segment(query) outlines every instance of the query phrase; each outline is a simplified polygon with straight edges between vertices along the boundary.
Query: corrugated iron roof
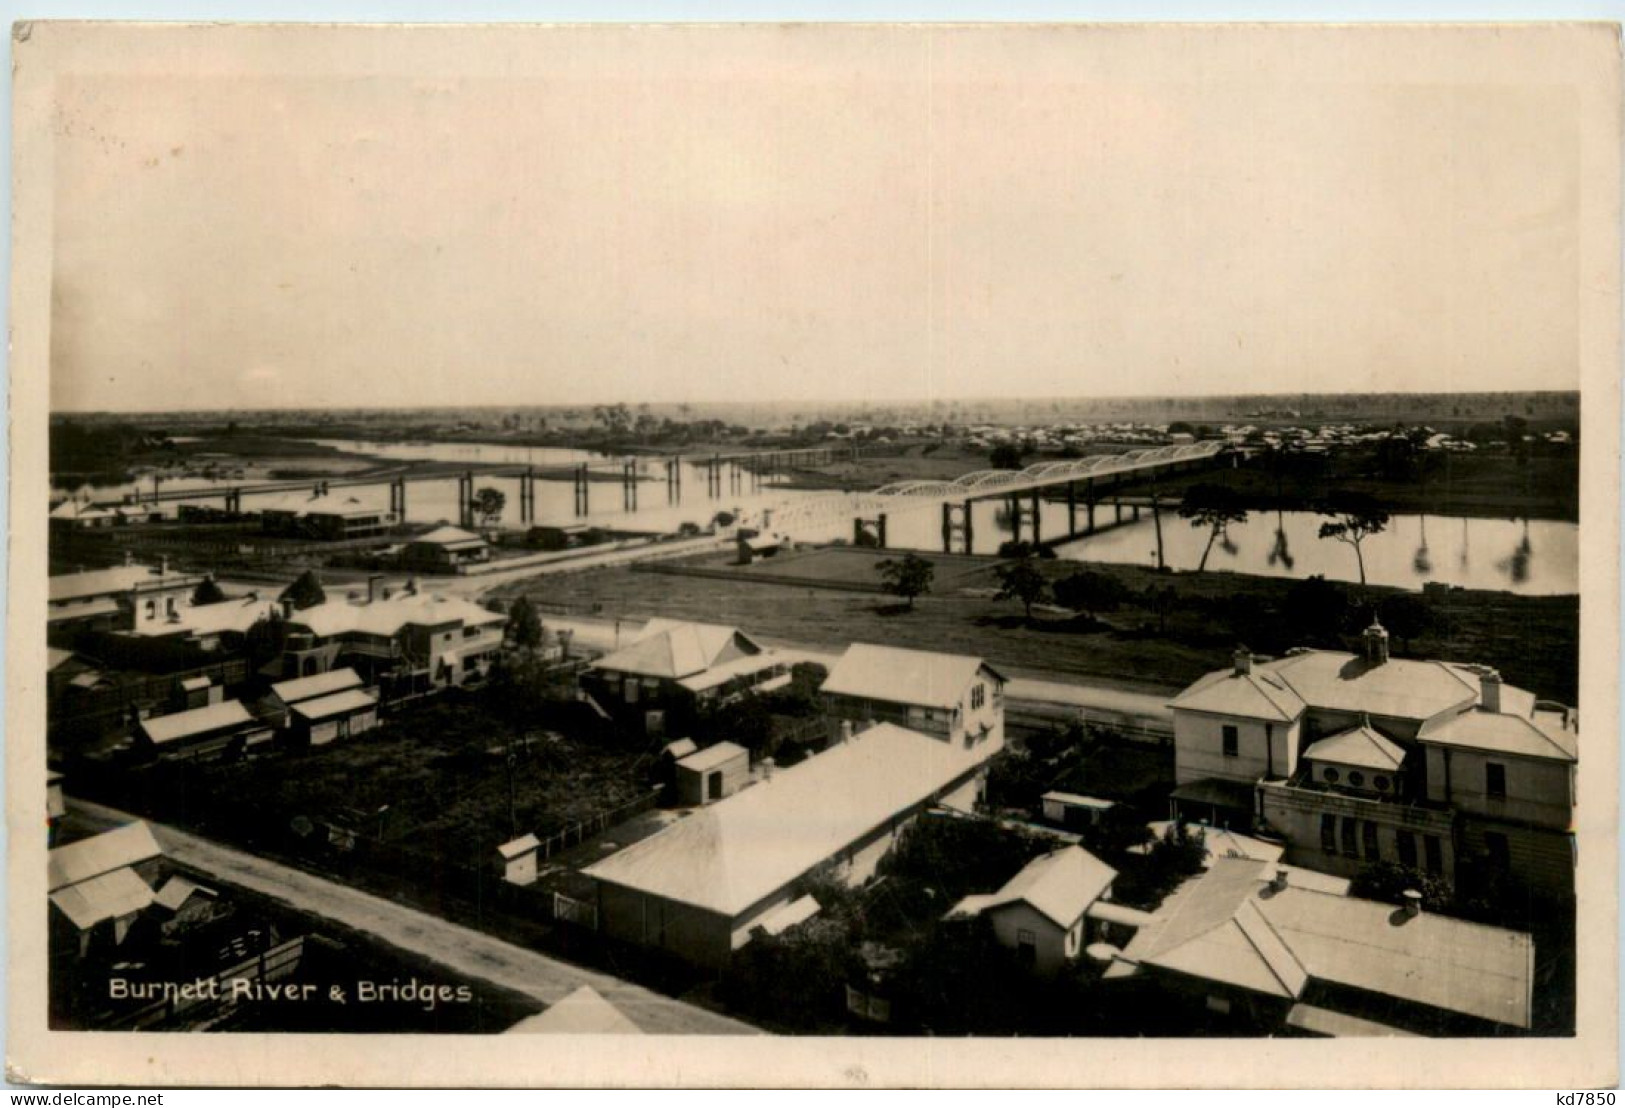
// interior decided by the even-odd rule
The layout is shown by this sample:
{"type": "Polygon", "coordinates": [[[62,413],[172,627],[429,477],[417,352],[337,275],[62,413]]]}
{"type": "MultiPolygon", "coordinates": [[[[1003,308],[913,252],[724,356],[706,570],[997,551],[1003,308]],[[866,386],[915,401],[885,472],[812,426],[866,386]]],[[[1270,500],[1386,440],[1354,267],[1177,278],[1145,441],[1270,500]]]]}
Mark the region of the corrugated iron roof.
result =
{"type": "Polygon", "coordinates": [[[132,868],[121,868],[49,893],[50,901],[81,930],[87,930],[104,921],[140,911],[153,903],[153,891],[132,868]]]}
{"type": "Polygon", "coordinates": [[[722,625],[655,619],[646,624],[638,639],[628,646],[598,659],[591,668],[649,677],[675,679],[687,678],[745,655],[759,655],[765,652],[762,647],[736,628],[722,625]]]}
{"type": "Polygon", "coordinates": [[[1073,845],[1034,859],[993,895],[965,899],[954,911],[966,914],[978,914],[1016,903],[1026,903],[1063,929],[1070,928],[1109,887],[1117,875],[1115,870],[1079,846],[1073,845]]]}
{"type": "Polygon", "coordinates": [[[532,1034],[642,1034],[642,1029],[589,986],[583,985],[553,1006],[510,1027],[507,1033],[532,1034]]]}
{"type": "Polygon", "coordinates": [[[1380,772],[1395,772],[1404,761],[1405,753],[1403,749],[1367,725],[1359,725],[1315,742],[1303,751],[1302,758],[1329,761],[1371,769],[1380,772]]]}
{"type": "Polygon", "coordinates": [[[53,890],[78,883],[125,866],[134,866],[163,854],[146,822],[138,821],[52,850],[48,853],[48,888],[53,890]]]}
{"type": "Polygon", "coordinates": [[[932,798],[975,771],[985,759],[986,745],[965,752],[941,740],[883,723],[725,799],[701,809],[584,870],[589,877],[734,917],[909,809],[932,798]]]}
{"type": "Polygon", "coordinates": [[[1535,719],[1503,712],[1489,712],[1480,708],[1467,711],[1422,730],[1418,735],[1418,742],[1547,760],[1578,762],[1578,735],[1555,721],[1544,727],[1535,719]]]}
{"type": "Polygon", "coordinates": [[[345,667],[306,677],[274,683],[271,687],[274,694],[286,704],[292,705],[301,701],[325,696],[348,689],[359,688],[363,683],[359,675],[351,668],[345,667]]]}
{"type": "Polygon", "coordinates": [[[302,701],[292,706],[292,712],[308,721],[314,721],[375,708],[377,704],[376,695],[361,688],[352,688],[326,696],[302,701]]]}
{"type": "Polygon", "coordinates": [[[254,718],[240,701],[228,700],[194,709],[151,718],[141,721],[140,728],[154,744],[160,745],[196,736],[254,724],[254,718]]]}
{"type": "Polygon", "coordinates": [[[685,757],[677,763],[680,768],[694,772],[704,772],[718,767],[742,757],[748,760],[749,753],[746,748],[730,742],[720,742],[685,757]]]}
{"type": "Polygon", "coordinates": [[[984,668],[996,682],[1003,683],[1004,678],[978,657],[923,651],[855,642],[843,654],[821,687],[821,692],[924,707],[949,708],[958,705],[968,689],[984,668]]]}

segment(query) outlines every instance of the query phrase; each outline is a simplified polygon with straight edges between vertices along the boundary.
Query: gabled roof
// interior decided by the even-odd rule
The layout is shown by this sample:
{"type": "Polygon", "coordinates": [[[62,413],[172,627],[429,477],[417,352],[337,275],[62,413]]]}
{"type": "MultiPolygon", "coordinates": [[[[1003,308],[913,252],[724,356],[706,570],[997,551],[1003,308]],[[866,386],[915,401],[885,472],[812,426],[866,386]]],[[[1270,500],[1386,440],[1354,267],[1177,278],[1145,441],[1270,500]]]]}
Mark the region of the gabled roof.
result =
{"type": "Polygon", "coordinates": [[[764,654],[764,648],[734,627],[711,624],[652,619],[632,644],[597,660],[592,668],[650,677],[676,679],[686,678],[742,656],[764,654]]]}
{"type": "Polygon", "coordinates": [[[146,822],[139,821],[51,850],[48,856],[48,888],[54,890],[82,882],[123,867],[136,865],[161,855],[162,852],[146,822]]]}
{"type": "Polygon", "coordinates": [[[230,700],[185,711],[152,717],[140,722],[140,728],[153,743],[160,745],[228,729],[253,725],[255,720],[240,701],[230,700]]]}
{"type": "Polygon", "coordinates": [[[351,688],[329,695],[301,701],[292,706],[291,711],[307,721],[315,721],[371,709],[377,707],[377,697],[372,693],[360,688],[351,688]]]}
{"type": "Polygon", "coordinates": [[[133,869],[121,868],[49,893],[51,902],[79,929],[86,930],[105,920],[117,918],[144,909],[153,902],[153,891],[133,869]]]}
{"type": "Polygon", "coordinates": [[[662,754],[674,760],[680,760],[697,751],[698,747],[692,738],[682,738],[669,743],[662,749],[662,754]]]}
{"type": "Polygon", "coordinates": [[[583,985],[547,1010],[522,1020],[508,1029],[508,1033],[567,1034],[642,1034],[642,1029],[590,986],[583,985]]]}
{"type": "Polygon", "coordinates": [[[196,884],[186,878],[175,874],[167,880],[152,898],[153,902],[173,912],[178,911],[195,892],[212,899],[217,896],[214,890],[196,884]]]}
{"type": "Polygon", "coordinates": [[[481,536],[451,525],[444,525],[409,540],[410,543],[422,543],[452,547],[477,545],[484,546],[486,541],[481,536]]]}
{"type": "Polygon", "coordinates": [[[348,689],[359,688],[363,683],[358,674],[351,668],[340,668],[323,673],[291,680],[274,683],[271,687],[274,694],[285,704],[291,705],[304,700],[325,696],[348,689]]]}
{"type": "Polygon", "coordinates": [[[499,845],[497,849],[503,859],[511,860],[535,851],[540,848],[540,843],[534,833],[528,833],[521,837],[499,845]]]}
{"type": "Polygon", "coordinates": [[[1530,1027],[1533,980],[1533,942],[1527,934],[1423,912],[1414,917],[1394,905],[1291,885],[1276,891],[1264,881],[1269,863],[1216,857],[1207,872],[1177,889],[1118,957],[1123,964],[1151,966],[1283,997],[1299,997],[1309,978],[1442,1010],[1525,1028],[1530,1027]]]}
{"type": "Polygon", "coordinates": [[[820,692],[926,707],[949,708],[957,705],[983,669],[997,682],[1003,683],[1005,678],[979,657],[922,651],[854,642],[843,654],[821,687],[820,692]]]}
{"type": "Polygon", "coordinates": [[[344,599],[329,598],[325,603],[293,613],[288,622],[308,629],[319,637],[331,638],[349,634],[361,634],[385,638],[392,638],[408,626],[433,626],[459,622],[466,626],[485,626],[506,621],[506,616],[462,599],[437,593],[410,593],[402,592],[389,598],[363,603],[351,603],[344,599]]]}
{"type": "Polygon", "coordinates": [[[202,578],[196,575],[177,573],[161,573],[156,569],[143,565],[123,565],[101,569],[51,576],[48,582],[48,600],[54,604],[81,598],[120,593],[143,587],[165,587],[179,589],[194,587],[202,578]]]}
{"type": "Polygon", "coordinates": [[[748,759],[749,753],[746,748],[730,742],[720,742],[684,757],[676,764],[681,768],[694,772],[703,772],[713,769],[742,757],[748,759]]]}
{"type": "Polygon", "coordinates": [[[993,895],[963,899],[951,914],[980,914],[1018,903],[1026,903],[1064,930],[1070,928],[1109,887],[1117,875],[1115,870],[1079,846],[1073,845],[1034,859],[993,895]]]}
{"type": "Polygon", "coordinates": [[[1532,718],[1506,712],[1491,712],[1476,708],[1424,728],[1418,733],[1418,742],[1546,760],[1578,762],[1577,733],[1539,712],[1532,718]]]}
{"type": "Polygon", "coordinates": [[[1399,769],[1405,757],[1404,750],[1365,723],[1317,741],[1303,751],[1302,758],[1326,761],[1366,768],[1379,772],[1391,773],[1399,769]]]}
{"type": "Polygon", "coordinates": [[[1124,952],[1125,959],[1280,997],[1297,998],[1309,980],[1304,967],[1250,900],[1268,863],[1247,859],[1215,858],[1206,874],[1180,887],[1155,914],[1155,924],[1139,931],[1124,952]]]}
{"type": "Polygon", "coordinates": [[[932,799],[976,771],[988,755],[985,744],[968,752],[938,739],[882,723],[730,797],[707,806],[581,871],[588,876],[733,918],[906,811],[932,799]]]}

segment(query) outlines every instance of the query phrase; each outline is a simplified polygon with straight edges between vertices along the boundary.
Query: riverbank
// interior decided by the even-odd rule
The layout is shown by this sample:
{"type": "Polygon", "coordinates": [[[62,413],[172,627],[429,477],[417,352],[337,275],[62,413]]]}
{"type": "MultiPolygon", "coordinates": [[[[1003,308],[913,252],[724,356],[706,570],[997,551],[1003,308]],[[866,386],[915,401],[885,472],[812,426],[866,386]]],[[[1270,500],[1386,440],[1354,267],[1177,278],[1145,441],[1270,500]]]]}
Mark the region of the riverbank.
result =
{"type": "Polygon", "coordinates": [[[1322,584],[1228,573],[1159,573],[1144,567],[1037,562],[1049,582],[1086,567],[1112,581],[1120,601],[1094,620],[1042,613],[1027,621],[1018,602],[993,600],[993,557],[980,580],[968,574],[953,581],[954,592],[919,597],[912,612],[887,596],[724,575],[689,576],[680,572],[685,564],[712,571],[726,565],[726,554],[672,563],[677,573],[614,567],[504,585],[494,595],[529,595],[547,613],[645,620],[657,616],[727,623],[756,634],[839,651],[853,641],[979,655],[1014,675],[1044,680],[1083,679],[1128,691],[1171,693],[1226,662],[1238,641],[1261,653],[1278,654],[1299,645],[1353,648],[1375,605],[1390,626],[1396,655],[1488,664],[1541,697],[1574,703],[1578,684],[1578,597],[1516,597],[1499,591],[1446,589],[1430,595],[1390,588],[1322,584]]]}

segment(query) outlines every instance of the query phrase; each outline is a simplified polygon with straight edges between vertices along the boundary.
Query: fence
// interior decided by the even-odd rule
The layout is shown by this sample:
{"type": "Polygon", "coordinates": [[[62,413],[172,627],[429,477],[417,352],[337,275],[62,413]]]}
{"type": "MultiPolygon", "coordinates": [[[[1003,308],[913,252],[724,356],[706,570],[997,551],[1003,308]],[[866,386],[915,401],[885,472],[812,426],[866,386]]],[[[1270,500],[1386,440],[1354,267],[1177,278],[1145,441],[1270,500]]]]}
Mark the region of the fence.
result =
{"type": "Polygon", "coordinates": [[[182,1015],[192,1025],[218,1018],[241,1001],[244,996],[253,996],[257,991],[253,985],[282,981],[296,974],[303,959],[305,938],[301,936],[275,946],[212,975],[212,984],[195,990],[183,1000],[172,992],[151,1004],[119,1015],[105,1025],[104,1030],[136,1030],[161,1028],[182,1015]],[[244,982],[245,986],[240,995],[236,982],[244,982]]]}
{"type": "Polygon", "coordinates": [[[597,905],[591,902],[570,897],[555,891],[552,902],[554,917],[557,921],[571,923],[595,931],[598,923],[597,905]]]}
{"type": "Polygon", "coordinates": [[[623,821],[656,807],[661,790],[655,789],[627,803],[565,827],[541,840],[539,854],[542,859],[549,859],[555,851],[561,852],[573,845],[579,845],[587,839],[623,821]]]}

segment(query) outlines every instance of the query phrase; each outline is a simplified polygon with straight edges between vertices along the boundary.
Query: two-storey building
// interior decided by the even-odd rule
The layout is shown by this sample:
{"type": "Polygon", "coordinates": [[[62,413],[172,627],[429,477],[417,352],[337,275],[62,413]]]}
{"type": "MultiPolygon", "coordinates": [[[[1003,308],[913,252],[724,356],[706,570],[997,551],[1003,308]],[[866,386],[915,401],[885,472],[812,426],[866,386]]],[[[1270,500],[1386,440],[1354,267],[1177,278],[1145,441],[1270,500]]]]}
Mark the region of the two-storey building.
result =
{"type": "Polygon", "coordinates": [[[1374,623],[1362,636],[1362,653],[1298,649],[1277,660],[1256,659],[1244,649],[1236,652],[1232,667],[1206,675],[1173,700],[1176,758],[1173,815],[1284,839],[1287,862],[1346,877],[1377,861],[1397,862],[1454,880],[1496,874],[1536,892],[1573,896],[1572,816],[1578,735],[1577,713],[1505,683],[1486,666],[1391,658],[1386,631],[1374,623]]]}
{"type": "Polygon", "coordinates": [[[959,748],[986,747],[989,756],[1004,747],[1004,677],[980,658],[859,643],[849,646],[820,688],[832,742],[851,728],[887,722],[942,739],[959,748]]]}

